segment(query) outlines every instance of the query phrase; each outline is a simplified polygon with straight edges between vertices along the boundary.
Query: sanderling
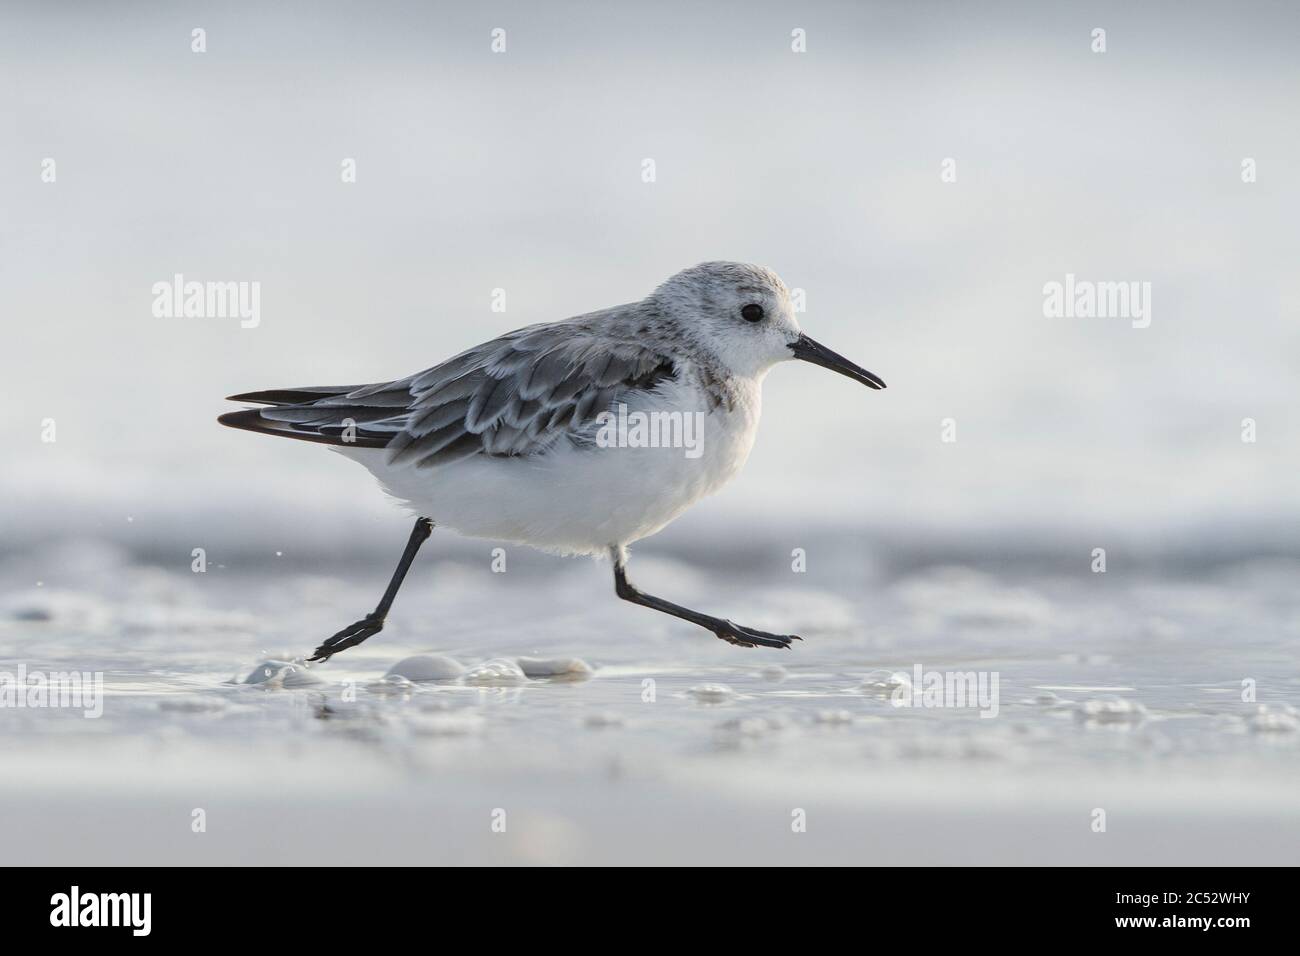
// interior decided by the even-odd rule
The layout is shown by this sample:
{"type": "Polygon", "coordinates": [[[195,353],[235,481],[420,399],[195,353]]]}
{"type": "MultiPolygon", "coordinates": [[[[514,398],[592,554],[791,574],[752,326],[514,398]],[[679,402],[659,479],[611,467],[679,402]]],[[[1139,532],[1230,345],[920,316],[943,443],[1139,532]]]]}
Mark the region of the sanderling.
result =
{"type": "Polygon", "coordinates": [[[407,378],[372,385],[286,388],[239,394],[229,399],[268,406],[225,413],[218,421],[233,427],[329,445],[368,468],[386,490],[419,516],[385,593],[374,611],[322,642],[310,660],[323,661],[379,632],[408,568],[436,523],[470,536],[505,540],[563,554],[609,554],[617,597],[698,624],[734,646],[787,648],[798,636],[773,634],[689,609],[641,591],[627,580],[627,545],[660,530],[703,496],[715,492],[737,474],[751,450],[759,418],[762,380],[775,363],[795,358],[830,369],[877,390],[885,387],[883,380],[802,334],[785,284],[771,270],[748,264],[709,261],[678,273],[641,301],[510,332],[407,378]],[[660,423],[658,435],[681,439],[691,430],[677,427],[688,415],[697,428],[692,449],[610,430],[612,422],[660,423]]]}

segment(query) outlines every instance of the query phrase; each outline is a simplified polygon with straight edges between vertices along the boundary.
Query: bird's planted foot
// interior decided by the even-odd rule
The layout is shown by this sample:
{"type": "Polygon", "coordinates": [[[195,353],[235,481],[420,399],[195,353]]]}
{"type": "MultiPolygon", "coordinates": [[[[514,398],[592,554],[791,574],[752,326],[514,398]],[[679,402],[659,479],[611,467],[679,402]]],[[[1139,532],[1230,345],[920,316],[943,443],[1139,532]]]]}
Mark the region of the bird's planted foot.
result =
{"type": "Polygon", "coordinates": [[[721,620],[712,629],[717,637],[733,645],[750,648],[758,646],[789,649],[794,641],[803,639],[796,635],[780,635],[738,625],[728,620],[721,620]]]}
{"type": "Polygon", "coordinates": [[[371,614],[341,630],[321,644],[309,659],[310,662],[325,662],[333,655],[361,643],[383,629],[385,618],[371,614]]]}

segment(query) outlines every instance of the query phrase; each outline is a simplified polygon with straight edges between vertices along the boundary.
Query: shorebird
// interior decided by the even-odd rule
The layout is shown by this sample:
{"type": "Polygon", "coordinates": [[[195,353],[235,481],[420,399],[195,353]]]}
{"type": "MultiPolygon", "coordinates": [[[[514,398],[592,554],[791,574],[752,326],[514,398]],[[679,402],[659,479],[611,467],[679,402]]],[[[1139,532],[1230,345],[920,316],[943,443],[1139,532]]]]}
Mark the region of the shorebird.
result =
{"type": "Polygon", "coordinates": [[[702,497],[717,491],[738,474],[752,447],[760,414],[762,380],[776,363],[796,358],[837,372],[876,390],[886,386],[880,378],[801,333],[787,287],[775,273],[758,265],[709,261],[675,274],[638,302],[512,331],[407,378],[370,385],[282,388],[233,395],[228,400],[264,405],[220,415],[220,424],[329,446],[367,467],[387,492],[418,516],[398,565],[376,609],[321,643],[309,660],[322,661],[379,633],[417,551],[438,524],[471,536],[516,542],[559,554],[608,554],[618,598],[697,624],[734,646],[788,648],[799,636],[770,633],[696,611],[641,591],[627,579],[627,545],[659,531],[702,497]]]}

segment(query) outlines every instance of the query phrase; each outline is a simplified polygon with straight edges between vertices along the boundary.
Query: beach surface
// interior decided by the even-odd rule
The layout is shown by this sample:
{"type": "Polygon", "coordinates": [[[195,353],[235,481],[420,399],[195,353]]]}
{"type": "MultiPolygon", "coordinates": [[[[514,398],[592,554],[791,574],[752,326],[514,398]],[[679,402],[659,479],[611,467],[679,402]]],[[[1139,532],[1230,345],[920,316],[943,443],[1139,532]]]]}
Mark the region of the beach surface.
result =
{"type": "Polygon", "coordinates": [[[724,553],[684,536],[636,550],[633,576],[645,589],[764,628],[803,635],[791,652],[733,648],[694,627],[616,600],[607,567],[435,534],[380,635],[320,666],[301,662],[320,639],[365,613],[383,589],[392,556],[342,566],[290,549],[206,557],[206,568],[90,538],[9,555],[1,565],[0,672],[102,674],[102,699],[77,706],[1,706],[0,838],[17,864],[991,864],[1293,864],[1300,855],[1300,685],[1295,666],[1300,617],[1293,559],[1255,559],[1181,573],[1103,574],[1041,562],[1001,562],[994,570],[937,558],[890,565],[850,535],[810,541],[801,572],[779,534],[724,553]],[[970,699],[922,693],[930,674],[972,676],[970,699]]]}

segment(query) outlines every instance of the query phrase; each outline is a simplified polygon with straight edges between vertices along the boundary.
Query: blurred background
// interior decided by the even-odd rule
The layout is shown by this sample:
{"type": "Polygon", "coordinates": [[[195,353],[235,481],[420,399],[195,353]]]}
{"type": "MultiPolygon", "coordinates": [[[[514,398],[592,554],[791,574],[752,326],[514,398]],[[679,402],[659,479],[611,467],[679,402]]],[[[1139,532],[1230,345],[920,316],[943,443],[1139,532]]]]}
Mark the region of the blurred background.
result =
{"type": "Polygon", "coordinates": [[[750,466],[726,495],[700,509],[896,527],[910,534],[1066,528],[1146,539],[1194,529],[1274,545],[1296,540],[1300,303],[1291,272],[1300,248],[1300,134],[1290,122],[1300,78],[1293,54],[1299,17],[1287,5],[1089,4],[914,5],[713,3],[656,6],[383,4],[282,5],[126,4],[91,6],[7,5],[1,46],[5,104],[3,302],[10,324],[3,501],[8,541],[102,521],[108,534],[148,535],[144,523],[209,534],[247,524],[282,537],[313,521],[350,524],[388,512],[361,469],[316,449],[257,440],[213,426],[226,394],[262,387],[400,378],[505,330],[640,298],[672,272],[713,257],[761,262],[807,293],[806,329],[889,380],[890,392],[875,396],[810,368],[780,367],[768,378],[763,428],[750,466]],[[1152,323],[1043,317],[1043,285],[1070,271],[1082,279],[1152,282],[1152,323]],[[152,316],[152,284],[180,272],[190,279],[261,282],[261,324],[152,316]],[[40,421],[57,420],[57,444],[40,443],[40,421]],[[190,52],[192,27],[207,30],[207,53],[190,52]],[[940,442],[941,419],[957,420],[957,442],[940,442]],[[491,54],[492,28],[506,29],[507,52],[491,54]],[[1257,159],[1258,182],[1240,181],[1244,157],[1257,159]],[[791,29],[806,30],[807,53],[791,53],[791,29]],[[1240,441],[1244,417],[1258,421],[1257,443],[1240,441]],[[55,158],[58,182],[42,183],[40,161],[55,158]],[[1107,29],[1107,52],[1092,53],[1092,28],[1107,29]],[[506,314],[490,311],[494,288],[507,290],[506,314]],[[357,182],[340,182],[343,159],[356,159],[357,182]],[[941,182],[941,161],[952,157],[958,181],[941,182]],[[642,159],[655,159],[656,182],[642,182],[642,159]]]}
{"type": "MultiPolygon", "coordinates": [[[[913,726],[857,694],[849,721],[879,720],[869,761],[856,737],[795,748],[855,807],[892,754],[904,805],[940,788],[909,759],[949,775],[987,752],[1067,755],[1080,778],[1099,783],[1155,754],[1191,760],[1186,783],[1141,805],[1152,820],[1204,798],[1229,860],[1243,843],[1218,810],[1251,803],[1240,794],[1205,797],[1228,752],[1264,807],[1260,853],[1293,851],[1299,830],[1290,802],[1296,712],[1274,710],[1266,745],[1237,687],[1251,676],[1275,709],[1295,704],[1300,512],[1300,348],[1297,11],[1285,3],[819,3],[494,4],[6,3],[0,16],[0,311],[4,318],[0,556],[8,659],[106,669],[119,706],[100,722],[10,721],[20,766],[72,780],[88,732],[120,742],[114,763],[139,769],[138,751],[178,755],[172,784],[199,765],[233,769],[252,757],[199,743],[213,735],[281,755],[281,738],[307,740],[296,717],[213,730],[232,703],[218,681],[273,655],[291,659],[372,606],[409,526],[356,465],[305,443],[278,442],[218,427],[223,396],[252,389],[396,379],[509,329],[640,298],[671,273],[707,258],[760,262],[806,293],[805,330],[889,381],[881,394],[803,365],[780,366],[768,377],[758,446],[737,482],[637,548],[646,589],[804,632],[810,646],[781,660],[794,684],[763,684],[759,661],[613,600],[607,569],[510,551],[511,574],[489,573],[490,543],[434,536],[388,630],[327,674],[377,680],[405,648],[484,657],[536,650],[581,654],[597,668],[601,708],[636,707],[644,674],[677,674],[685,708],[700,681],[727,680],[755,712],[683,711],[679,730],[568,751],[604,781],[611,750],[641,768],[646,747],[671,754],[681,813],[728,813],[702,796],[727,781],[790,780],[781,750],[713,777],[686,755],[756,736],[780,685],[788,727],[815,737],[827,695],[856,694],[866,672],[947,660],[1000,669],[1018,701],[1060,696],[1064,722],[1027,703],[1023,721],[967,721],[972,749],[952,726],[913,726]],[[1044,317],[1043,286],[1065,278],[1151,283],[1151,320],[1044,317]],[[154,317],[154,282],[259,281],[261,319],[154,317]],[[1145,708],[1099,745],[1084,704],[1103,692],[1145,708]],[[213,573],[191,573],[192,549],[204,548],[213,573]],[[790,575],[794,547],[808,551],[808,574],[790,575]],[[1107,574],[1092,573],[1093,548],[1107,549],[1107,574]]],[[[963,835],[923,845],[1023,859],[1087,851],[1022,830],[971,832],[972,806],[1013,806],[965,784],[948,805],[963,835]]],[[[582,823],[560,812],[512,860],[551,863],[582,842],[582,823]]],[[[504,702],[465,698],[491,728],[530,713],[534,690],[504,702]]],[[[999,772],[997,786],[1050,818],[1053,796],[999,772]]],[[[488,745],[443,759],[482,785],[488,745]]],[[[389,698],[374,697],[375,720],[402,723],[389,698]]],[[[1169,842],[1127,848],[1142,860],[1169,842]]],[[[617,836],[588,840],[617,856],[617,836]]]]}

